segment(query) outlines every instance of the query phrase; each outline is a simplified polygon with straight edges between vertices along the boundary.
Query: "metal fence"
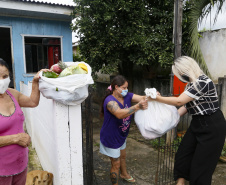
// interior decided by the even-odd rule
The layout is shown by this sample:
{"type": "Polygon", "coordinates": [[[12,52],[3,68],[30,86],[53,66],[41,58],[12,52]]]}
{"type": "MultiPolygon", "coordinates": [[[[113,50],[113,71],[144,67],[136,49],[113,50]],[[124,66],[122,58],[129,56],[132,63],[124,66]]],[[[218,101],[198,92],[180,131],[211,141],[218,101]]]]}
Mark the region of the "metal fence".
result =
{"type": "Polygon", "coordinates": [[[186,131],[189,126],[191,118],[191,116],[187,115],[183,115],[185,116],[181,117],[180,121],[177,127],[166,134],[160,138],[158,138],[159,143],[158,150],[158,163],[156,172],[155,183],[157,185],[168,185],[173,184],[175,183],[173,179],[174,160],[175,154],[186,131]]]}
{"type": "Polygon", "coordinates": [[[93,90],[90,86],[89,88],[89,95],[85,101],[82,105],[82,111],[83,129],[81,130],[85,131],[83,133],[83,165],[84,181],[84,185],[93,185],[93,175],[94,171],[93,166],[93,136],[92,111],[91,104],[93,92],[93,90]]]}

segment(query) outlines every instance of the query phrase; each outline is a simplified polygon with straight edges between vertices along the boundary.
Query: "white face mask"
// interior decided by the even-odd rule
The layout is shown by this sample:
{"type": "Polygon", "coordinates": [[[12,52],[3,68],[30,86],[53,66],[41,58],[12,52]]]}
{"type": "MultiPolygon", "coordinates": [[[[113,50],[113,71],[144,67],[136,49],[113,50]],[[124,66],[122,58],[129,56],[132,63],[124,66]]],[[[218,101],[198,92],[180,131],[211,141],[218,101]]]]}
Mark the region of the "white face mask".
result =
{"type": "Polygon", "coordinates": [[[0,94],[4,94],[8,88],[10,82],[10,78],[8,76],[7,78],[0,80],[0,94]]]}

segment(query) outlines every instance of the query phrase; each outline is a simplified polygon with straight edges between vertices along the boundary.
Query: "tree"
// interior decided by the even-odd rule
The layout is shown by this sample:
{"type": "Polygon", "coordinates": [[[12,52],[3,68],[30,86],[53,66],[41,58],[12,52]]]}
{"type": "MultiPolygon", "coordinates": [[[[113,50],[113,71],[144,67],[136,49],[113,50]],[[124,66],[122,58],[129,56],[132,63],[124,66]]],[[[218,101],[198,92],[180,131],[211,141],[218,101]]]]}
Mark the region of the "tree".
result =
{"type": "Polygon", "coordinates": [[[80,53],[80,49],[78,45],[77,50],[77,52],[75,53],[73,53],[73,62],[84,61],[82,62],[87,62],[85,58],[86,57],[83,57],[80,53]]]}
{"type": "Polygon", "coordinates": [[[219,13],[222,9],[223,3],[226,1],[224,0],[191,0],[189,1],[193,4],[191,9],[189,17],[190,17],[189,31],[190,39],[191,37],[190,46],[190,55],[198,61],[201,67],[206,74],[210,75],[208,68],[203,57],[199,43],[199,39],[198,26],[201,21],[210,13],[211,9],[213,6],[217,6],[216,16],[215,17],[214,21],[216,21],[219,13]]]}
{"type": "Polygon", "coordinates": [[[73,15],[77,20],[72,27],[73,31],[78,31],[80,40],[80,48],[81,54],[85,57],[95,73],[101,69],[106,73],[110,73],[118,70],[118,71],[129,79],[133,78],[132,73],[134,66],[139,65],[160,65],[164,67],[171,65],[173,60],[173,46],[172,42],[173,22],[173,5],[174,0],[109,0],[75,0],[76,6],[73,15]]]}

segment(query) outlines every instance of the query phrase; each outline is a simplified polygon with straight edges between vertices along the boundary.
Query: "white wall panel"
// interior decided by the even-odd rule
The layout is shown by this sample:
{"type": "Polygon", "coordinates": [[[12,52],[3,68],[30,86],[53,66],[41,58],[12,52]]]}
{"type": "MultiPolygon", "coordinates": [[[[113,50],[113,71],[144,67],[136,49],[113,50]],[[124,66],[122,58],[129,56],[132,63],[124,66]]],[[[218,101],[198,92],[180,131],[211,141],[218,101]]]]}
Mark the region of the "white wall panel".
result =
{"type": "MultiPolygon", "coordinates": [[[[32,139],[32,145],[35,149],[39,158],[41,164],[44,170],[48,171],[54,174],[54,185],[83,185],[83,171],[82,148],[82,128],[81,109],[81,105],[73,106],[67,106],[50,99],[47,99],[41,95],[40,100],[39,106],[35,108],[23,108],[25,116],[25,121],[27,130],[32,139]]],[[[21,92],[28,96],[30,95],[32,83],[29,83],[28,86],[21,82],[20,85],[21,92]]]]}

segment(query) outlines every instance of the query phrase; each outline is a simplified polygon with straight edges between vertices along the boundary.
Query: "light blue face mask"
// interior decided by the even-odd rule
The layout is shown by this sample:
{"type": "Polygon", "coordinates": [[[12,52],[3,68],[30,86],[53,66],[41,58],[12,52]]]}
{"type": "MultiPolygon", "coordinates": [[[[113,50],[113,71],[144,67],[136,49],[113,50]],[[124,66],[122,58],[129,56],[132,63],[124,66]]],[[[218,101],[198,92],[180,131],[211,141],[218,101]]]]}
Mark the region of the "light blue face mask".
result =
{"type": "Polygon", "coordinates": [[[123,96],[123,97],[127,95],[128,91],[128,89],[124,90],[123,90],[120,88],[122,91],[121,95],[123,96]]]}

